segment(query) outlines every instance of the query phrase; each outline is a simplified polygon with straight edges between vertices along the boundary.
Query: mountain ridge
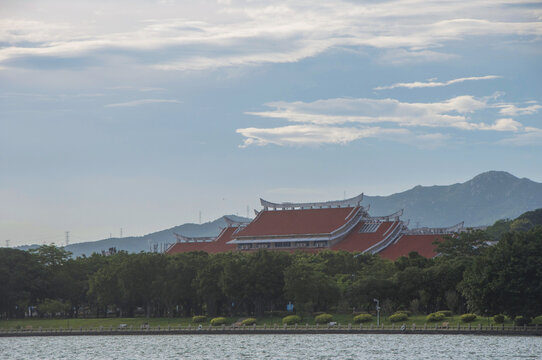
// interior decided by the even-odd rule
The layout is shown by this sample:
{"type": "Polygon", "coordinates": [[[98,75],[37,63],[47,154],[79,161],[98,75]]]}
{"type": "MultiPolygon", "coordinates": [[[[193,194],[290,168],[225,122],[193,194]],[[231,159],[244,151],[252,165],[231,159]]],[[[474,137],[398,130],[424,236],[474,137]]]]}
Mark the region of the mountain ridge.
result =
{"type": "MultiPolygon", "coordinates": [[[[424,227],[447,227],[463,221],[467,227],[491,225],[501,219],[513,219],[528,211],[542,208],[542,183],[538,183],[526,178],[518,178],[508,172],[500,171],[490,171],[479,174],[465,182],[448,185],[416,186],[408,190],[386,196],[364,196],[362,206],[370,206],[369,213],[374,216],[391,214],[400,209],[404,209],[402,220],[410,220],[409,228],[424,227]]],[[[87,255],[114,247],[118,250],[132,252],[149,251],[153,244],[165,244],[160,246],[175,242],[175,233],[193,237],[208,236],[216,236],[226,224],[224,216],[213,221],[202,224],[187,223],[167,229],[136,237],[114,238],[71,244],[64,247],[75,256],[87,255]]],[[[230,215],[226,215],[236,220],[246,221],[251,219],[230,215]]],[[[17,247],[24,250],[38,245],[17,247]]]]}

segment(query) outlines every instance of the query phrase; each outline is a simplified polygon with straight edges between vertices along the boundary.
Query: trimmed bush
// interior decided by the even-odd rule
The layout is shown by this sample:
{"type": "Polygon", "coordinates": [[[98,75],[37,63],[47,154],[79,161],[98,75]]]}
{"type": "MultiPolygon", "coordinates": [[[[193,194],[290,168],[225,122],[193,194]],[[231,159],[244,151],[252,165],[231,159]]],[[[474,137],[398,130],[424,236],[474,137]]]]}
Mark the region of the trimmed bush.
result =
{"type": "Polygon", "coordinates": [[[357,324],[361,323],[370,322],[372,319],[372,315],[367,313],[362,313],[358,315],[357,315],[353,318],[353,322],[357,324]]]}
{"type": "Polygon", "coordinates": [[[248,319],[244,319],[241,323],[243,325],[252,325],[256,323],[257,319],[253,318],[246,318],[248,319]]]}
{"type": "Polygon", "coordinates": [[[470,313],[466,314],[462,314],[460,318],[461,322],[468,323],[473,322],[475,319],[476,321],[477,315],[475,314],[470,313]]]}
{"type": "Polygon", "coordinates": [[[322,314],[321,314],[315,317],[315,322],[318,324],[326,324],[330,322],[333,318],[334,317],[330,314],[324,314],[326,313],[322,314]]]}
{"type": "Polygon", "coordinates": [[[324,312],[315,312],[311,314],[315,317],[323,314],[327,314],[324,312]]]}
{"type": "Polygon", "coordinates": [[[292,325],[302,322],[300,316],[296,315],[290,315],[283,318],[282,321],[283,324],[292,325]]]}
{"type": "Polygon", "coordinates": [[[522,326],[527,325],[530,323],[530,318],[522,316],[516,316],[514,319],[514,325],[518,326],[522,326]]]}
{"type": "Polygon", "coordinates": [[[497,324],[503,324],[505,319],[505,316],[502,314],[498,314],[494,316],[493,317],[493,321],[497,324]]]}
{"type": "Polygon", "coordinates": [[[200,323],[205,322],[205,321],[207,317],[203,315],[197,315],[192,317],[192,322],[195,323],[200,323]]]}
{"type": "Polygon", "coordinates": [[[225,317],[217,317],[212,319],[211,318],[210,324],[213,326],[217,326],[226,324],[226,320],[227,321],[225,317]]]}
{"type": "Polygon", "coordinates": [[[396,313],[390,316],[389,319],[392,323],[401,322],[408,320],[408,316],[406,313],[400,312],[396,312],[396,313]]]}
{"type": "Polygon", "coordinates": [[[408,310],[399,310],[397,311],[393,314],[403,313],[407,315],[409,317],[411,316],[412,312],[408,310]]]}
{"type": "Polygon", "coordinates": [[[452,311],[448,310],[439,310],[438,313],[440,313],[444,314],[445,317],[451,317],[452,315],[452,311]]]}
{"type": "Polygon", "coordinates": [[[534,324],[536,324],[541,325],[542,323],[542,315],[540,315],[536,317],[532,320],[533,325],[534,324]]]}
{"type": "Polygon", "coordinates": [[[426,321],[431,322],[438,322],[444,320],[445,316],[445,315],[439,312],[435,312],[437,313],[432,313],[428,315],[427,314],[426,321]]]}

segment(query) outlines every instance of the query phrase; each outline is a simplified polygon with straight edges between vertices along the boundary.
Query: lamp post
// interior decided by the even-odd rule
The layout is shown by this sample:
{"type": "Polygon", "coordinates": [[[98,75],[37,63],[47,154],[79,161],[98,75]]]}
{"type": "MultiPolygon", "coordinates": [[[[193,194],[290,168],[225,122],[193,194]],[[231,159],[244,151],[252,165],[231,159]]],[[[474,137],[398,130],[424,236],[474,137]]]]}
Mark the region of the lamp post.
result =
{"type": "Polygon", "coordinates": [[[377,326],[379,326],[380,320],[379,322],[380,318],[380,311],[379,300],[375,298],[375,299],[372,300],[376,303],[377,317],[377,326]]]}

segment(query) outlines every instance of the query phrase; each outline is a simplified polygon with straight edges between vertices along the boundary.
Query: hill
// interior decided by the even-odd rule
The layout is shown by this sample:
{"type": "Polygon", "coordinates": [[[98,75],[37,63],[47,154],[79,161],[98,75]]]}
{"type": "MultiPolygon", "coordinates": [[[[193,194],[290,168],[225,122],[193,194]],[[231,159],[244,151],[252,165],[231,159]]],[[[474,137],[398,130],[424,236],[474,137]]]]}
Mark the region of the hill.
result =
{"type": "Polygon", "coordinates": [[[490,171],[478,175],[469,181],[445,186],[417,186],[409,190],[387,196],[365,196],[363,202],[366,207],[370,203],[370,214],[375,215],[382,215],[392,213],[400,209],[404,209],[403,219],[410,219],[410,227],[422,226],[439,227],[450,226],[465,220],[465,226],[471,227],[491,224],[500,219],[510,219],[515,218],[525,212],[542,207],[542,183],[538,183],[525,178],[518,178],[506,172],[498,171],[490,171]]]}
{"type": "MultiPolygon", "coordinates": [[[[170,243],[174,243],[176,240],[174,233],[192,237],[217,236],[222,228],[226,226],[226,222],[223,216],[211,222],[200,224],[188,223],[138,237],[111,238],[95,241],[70,244],[64,248],[71,252],[75,257],[83,255],[90,255],[95,252],[99,253],[103,250],[107,250],[112,247],[116,247],[117,251],[123,250],[131,253],[145,251],[149,251],[154,243],[158,245],[158,250],[170,243]]],[[[249,221],[250,219],[233,215],[226,215],[231,219],[238,221],[249,221]]],[[[39,246],[37,245],[17,247],[22,250],[25,250],[39,246]]]]}
{"type": "Polygon", "coordinates": [[[533,227],[542,225],[542,208],[536,210],[527,212],[521,215],[513,220],[506,220],[508,219],[499,220],[492,225],[487,228],[486,231],[492,239],[499,240],[504,233],[508,232],[523,231],[527,231],[533,228],[533,227]]]}

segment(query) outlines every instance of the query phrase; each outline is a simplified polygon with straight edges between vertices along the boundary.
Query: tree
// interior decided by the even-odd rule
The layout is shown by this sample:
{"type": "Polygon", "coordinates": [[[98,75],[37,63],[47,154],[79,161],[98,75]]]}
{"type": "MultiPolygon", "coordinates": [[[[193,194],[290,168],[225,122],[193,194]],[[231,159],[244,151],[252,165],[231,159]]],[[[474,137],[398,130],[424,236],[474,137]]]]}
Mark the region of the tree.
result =
{"type": "Polygon", "coordinates": [[[489,248],[484,255],[477,258],[465,272],[463,280],[459,286],[471,310],[484,313],[486,310],[494,314],[503,313],[512,316],[522,315],[530,317],[542,313],[542,254],[542,227],[538,226],[528,232],[506,233],[495,246],[489,248]]]}

